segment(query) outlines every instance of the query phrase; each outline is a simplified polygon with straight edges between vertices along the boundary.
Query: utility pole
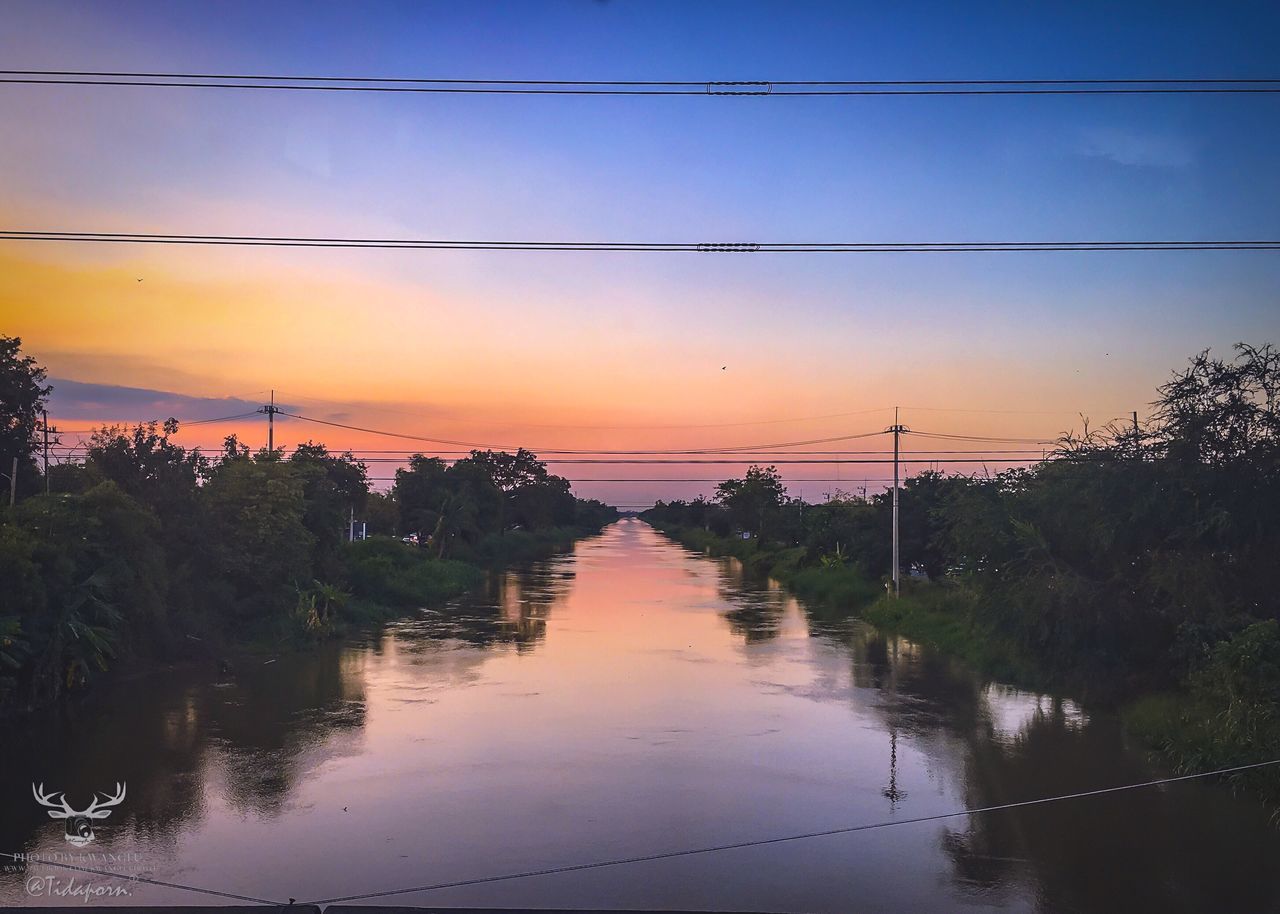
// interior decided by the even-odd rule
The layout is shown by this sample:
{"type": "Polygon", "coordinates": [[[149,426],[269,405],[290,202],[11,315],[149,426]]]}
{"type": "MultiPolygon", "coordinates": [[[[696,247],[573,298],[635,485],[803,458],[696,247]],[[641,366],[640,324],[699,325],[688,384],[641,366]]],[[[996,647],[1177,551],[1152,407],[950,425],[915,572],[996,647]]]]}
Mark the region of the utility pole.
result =
{"type": "Polygon", "coordinates": [[[49,427],[47,410],[42,410],[43,424],[43,471],[46,491],[46,495],[50,494],[49,462],[49,427]]]}
{"type": "Polygon", "coordinates": [[[279,410],[274,403],[274,389],[272,389],[270,403],[262,407],[260,411],[264,413],[268,416],[268,451],[274,453],[274,416],[279,410]]]}
{"type": "Polygon", "coordinates": [[[10,485],[9,507],[14,507],[16,503],[16,486],[19,458],[15,455],[12,460],[11,469],[11,473],[9,477],[10,485]]]}
{"type": "Polygon", "coordinates": [[[1135,435],[1140,434],[1140,430],[1137,411],[1136,410],[1132,412],[1133,427],[1135,435]]]}
{"type": "Polygon", "coordinates": [[[900,595],[899,521],[899,476],[900,434],[908,430],[899,423],[899,408],[895,406],[895,423],[888,431],[893,432],[893,447],[894,459],[892,505],[892,580],[895,599],[900,595]]]}

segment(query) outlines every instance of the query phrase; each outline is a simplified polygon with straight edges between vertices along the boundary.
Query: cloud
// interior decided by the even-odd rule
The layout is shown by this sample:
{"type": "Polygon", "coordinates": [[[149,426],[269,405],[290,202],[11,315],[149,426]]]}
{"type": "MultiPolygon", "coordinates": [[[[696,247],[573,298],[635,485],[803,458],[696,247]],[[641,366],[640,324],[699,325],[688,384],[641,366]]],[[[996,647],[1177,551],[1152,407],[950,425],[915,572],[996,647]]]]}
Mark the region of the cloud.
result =
{"type": "Polygon", "coordinates": [[[1139,131],[1123,127],[1093,127],[1082,130],[1077,146],[1077,153],[1083,157],[1101,159],[1123,166],[1144,168],[1181,169],[1190,167],[1196,163],[1196,152],[1190,140],[1183,136],[1139,131]]]}
{"type": "Polygon", "coordinates": [[[50,378],[48,382],[54,387],[50,399],[50,412],[59,418],[106,422],[143,421],[173,417],[188,421],[207,420],[239,415],[256,411],[262,403],[234,397],[215,398],[191,396],[169,391],[76,381],[62,378],[50,378]]]}
{"type": "MultiPolygon", "coordinates": [[[[39,346],[26,348],[35,353],[39,361],[53,377],[62,377],[61,384],[73,383],[70,376],[97,378],[108,377],[120,382],[117,387],[155,390],[170,388],[197,390],[209,384],[210,378],[205,374],[183,370],[152,359],[145,355],[123,352],[94,352],[89,350],[39,346]]],[[[223,353],[199,353],[200,357],[212,361],[223,353]]]]}

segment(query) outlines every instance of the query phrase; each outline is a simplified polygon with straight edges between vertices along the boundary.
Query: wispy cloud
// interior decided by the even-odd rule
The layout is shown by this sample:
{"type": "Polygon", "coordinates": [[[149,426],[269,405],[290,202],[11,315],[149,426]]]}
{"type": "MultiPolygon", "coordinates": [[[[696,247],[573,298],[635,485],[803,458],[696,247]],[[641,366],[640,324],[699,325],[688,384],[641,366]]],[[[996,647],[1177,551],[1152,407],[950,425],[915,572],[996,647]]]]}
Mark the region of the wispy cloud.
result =
{"type": "Polygon", "coordinates": [[[1196,161],[1196,150],[1188,138],[1176,134],[1141,131],[1126,127],[1089,127],[1082,129],[1077,146],[1077,153],[1087,158],[1103,159],[1122,166],[1145,168],[1180,169],[1191,167],[1196,161]]]}

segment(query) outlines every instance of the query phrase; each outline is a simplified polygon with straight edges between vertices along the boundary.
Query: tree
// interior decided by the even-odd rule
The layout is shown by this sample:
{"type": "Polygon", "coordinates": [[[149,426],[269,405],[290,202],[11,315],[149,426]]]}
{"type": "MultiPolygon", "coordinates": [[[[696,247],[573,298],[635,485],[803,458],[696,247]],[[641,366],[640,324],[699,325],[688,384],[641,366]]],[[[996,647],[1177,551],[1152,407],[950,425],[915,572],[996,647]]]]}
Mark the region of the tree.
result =
{"type": "Polygon", "coordinates": [[[716,500],[728,510],[732,522],[740,529],[762,539],[766,536],[770,520],[775,519],[786,499],[786,489],[776,468],[751,466],[743,479],[728,480],[718,485],[716,491],[716,500]]]}
{"type": "Polygon", "coordinates": [[[304,522],[314,541],[312,558],[313,572],[321,578],[332,579],[340,574],[341,566],[338,551],[348,536],[348,528],[354,512],[361,512],[369,496],[366,464],[356,460],[350,452],[339,456],[331,455],[323,445],[309,441],[295,448],[287,463],[302,482],[305,507],[304,522]]]}
{"type": "Polygon", "coordinates": [[[368,535],[394,536],[398,534],[400,529],[400,517],[399,508],[392,494],[388,493],[371,492],[368,497],[365,508],[365,517],[368,535]]]}
{"type": "Polygon", "coordinates": [[[23,631],[22,620],[44,612],[47,602],[41,571],[35,560],[35,539],[30,533],[11,524],[0,525],[0,581],[4,581],[5,599],[0,608],[0,706],[17,689],[17,677],[30,655],[30,644],[23,631]]]}
{"type": "Polygon", "coordinates": [[[891,561],[891,541],[884,528],[889,516],[885,507],[877,502],[841,495],[824,503],[806,507],[804,522],[804,541],[810,558],[839,566],[852,561],[870,575],[879,577],[888,573],[891,561]]]}
{"type": "Polygon", "coordinates": [[[532,530],[571,525],[574,521],[575,511],[575,500],[571,492],[571,484],[563,477],[547,474],[539,481],[522,485],[510,493],[510,513],[513,523],[532,530]]]}
{"type": "MultiPolygon", "coordinates": [[[[942,513],[947,503],[970,483],[964,477],[948,477],[936,471],[926,471],[907,479],[900,493],[900,547],[902,560],[907,569],[917,565],[932,579],[938,579],[946,573],[948,565],[946,542],[945,519],[942,513]]],[[[888,511],[891,512],[892,493],[889,492],[888,511]]]]}
{"type": "Polygon", "coordinates": [[[521,447],[514,455],[508,452],[487,450],[473,450],[467,460],[483,467],[496,487],[504,493],[509,493],[523,487],[537,484],[545,480],[548,475],[545,464],[539,461],[535,454],[521,447]]]}
{"type": "Polygon", "coordinates": [[[190,516],[198,483],[208,474],[208,462],[198,449],[189,451],[169,440],[178,430],[178,422],[171,418],[162,424],[155,421],[137,424],[131,429],[121,426],[100,428],[92,434],[85,468],[92,479],[113,481],[131,496],[149,507],[163,520],[190,516]]]}
{"type": "Polygon", "coordinates": [[[241,618],[281,613],[296,604],[296,588],[314,580],[310,560],[315,539],[305,525],[304,483],[286,462],[238,456],[220,463],[200,492],[207,533],[207,579],[218,584],[233,613],[241,618]]]}
{"type": "Polygon", "coordinates": [[[18,460],[18,476],[17,485],[20,492],[29,492],[35,489],[36,468],[31,456],[38,446],[37,431],[41,426],[41,412],[52,388],[44,383],[46,376],[45,370],[37,365],[33,357],[21,355],[21,338],[0,335],[0,473],[5,474],[5,484],[12,472],[14,458],[18,460]]]}
{"type": "Polygon", "coordinates": [[[425,545],[430,534],[439,521],[440,507],[448,487],[445,478],[447,466],[442,459],[415,454],[409,460],[407,468],[397,469],[391,493],[398,508],[402,532],[416,534],[420,544],[425,545]]]}
{"type": "Polygon", "coordinates": [[[1238,342],[1234,348],[1238,356],[1230,362],[1210,357],[1207,349],[1192,358],[1188,368],[1160,387],[1154,418],[1156,427],[1153,437],[1158,448],[1171,458],[1193,460],[1216,466],[1262,458],[1274,460],[1280,451],[1280,351],[1269,344],[1257,347],[1238,342]]]}
{"type": "Polygon", "coordinates": [[[109,480],[81,495],[26,499],[14,517],[16,532],[5,534],[7,560],[17,571],[12,608],[19,617],[20,631],[30,646],[30,661],[22,671],[19,690],[30,702],[56,698],[63,690],[81,685],[119,653],[151,652],[163,641],[167,572],[155,516],[109,480]],[[36,571],[37,579],[24,566],[27,560],[36,571]]]}
{"type": "Polygon", "coordinates": [[[492,483],[502,495],[498,524],[499,533],[505,532],[512,493],[522,489],[539,485],[545,482],[548,475],[545,464],[539,461],[534,453],[520,447],[515,454],[501,451],[473,450],[470,456],[459,463],[469,462],[483,469],[492,483]]]}
{"type": "Polygon", "coordinates": [[[504,495],[494,483],[486,466],[471,460],[460,460],[449,468],[446,474],[446,484],[449,490],[457,495],[450,526],[451,535],[472,545],[487,534],[500,532],[503,521],[504,495]]]}
{"type": "Polygon", "coordinates": [[[68,492],[106,480],[118,485],[123,491],[149,509],[158,521],[171,585],[166,599],[171,611],[180,614],[194,608],[204,593],[197,571],[208,538],[200,512],[199,485],[210,473],[209,461],[196,449],[188,450],[170,440],[177,430],[177,422],[171,418],[163,423],[149,422],[127,427],[106,427],[93,432],[86,462],[79,478],[66,467],[58,474],[51,473],[51,491],[68,492]]]}

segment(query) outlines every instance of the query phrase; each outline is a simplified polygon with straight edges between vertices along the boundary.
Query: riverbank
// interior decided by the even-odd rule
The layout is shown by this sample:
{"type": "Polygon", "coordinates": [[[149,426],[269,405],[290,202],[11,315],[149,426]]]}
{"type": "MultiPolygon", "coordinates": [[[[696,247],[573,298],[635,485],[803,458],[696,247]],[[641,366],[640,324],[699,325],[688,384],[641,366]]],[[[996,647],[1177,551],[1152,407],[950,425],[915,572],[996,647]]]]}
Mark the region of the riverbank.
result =
{"type": "Polygon", "coordinates": [[[550,556],[581,539],[599,534],[607,524],[552,527],[534,531],[517,530],[483,538],[465,550],[462,558],[436,558],[430,550],[407,544],[391,536],[376,536],[345,546],[342,555],[342,586],[299,592],[299,608],[290,617],[266,620],[243,631],[212,640],[203,653],[268,653],[304,649],[318,643],[338,639],[402,618],[418,608],[439,606],[483,585],[491,574],[550,556]]]}
{"type": "Polygon", "coordinates": [[[345,606],[345,618],[353,624],[372,624],[400,617],[409,609],[438,604],[457,597],[481,585],[489,573],[517,564],[545,558],[583,538],[600,534],[606,525],[555,527],[537,531],[509,531],[503,535],[487,537],[470,550],[465,560],[435,558],[426,550],[407,545],[392,537],[373,537],[350,546],[344,558],[350,594],[345,606]]]}
{"type": "MultiPolygon", "coordinates": [[[[904,581],[902,595],[894,600],[851,564],[806,565],[802,547],[763,546],[754,539],[718,536],[704,529],[651,522],[655,529],[684,546],[707,554],[738,558],[749,573],[773,577],[803,601],[807,614],[820,621],[855,616],[886,632],[898,634],[959,659],[980,673],[1024,689],[1065,691],[1083,701],[1117,713],[1127,735],[1181,774],[1251,764],[1280,757],[1280,723],[1275,682],[1280,676],[1280,651],[1273,623],[1260,623],[1215,651],[1201,673],[1179,687],[1155,690],[1142,686],[1143,678],[1090,680],[1091,673],[1083,666],[1075,673],[1049,668],[979,615],[979,593],[959,583],[904,581]]],[[[1273,768],[1238,776],[1236,780],[1273,807],[1280,807],[1280,775],[1273,768]]]]}
{"type": "Polygon", "coordinates": [[[984,674],[1033,688],[1045,688],[1052,685],[1044,675],[1038,675],[1031,658],[1006,639],[978,623],[973,614],[974,594],[960,587],[905,581],[901,598],[889,599],[883,585],[872,581],[853,564],[806,565],[804,548],[762,545],[755,539],[720,536],[703,529],[649,522],[657,530],[686,547],[717,556],[730,556],[739,560],[749,573],[775,578],[804,602],[807,613],[823,621],[857,616],[879,628],[937,648],[958,657],[984,674]]]}
{"type": "MultiPolygon", "coordinates": [[[[298,607],[293,614],[247,624],[176,634],[167,645],[151,654],[129,656],[96,673],[95,686],[102,687],[164,671],[215,664],[221,669],[233,668],[248,659],[304,652],[369,630],[404,617],[417,608],[436,607],[482,586],[491,574],[547,557],[605,529],[606,525],[561,526],[532,531],[517,530],[484,538],[466,551],[466,559],[437,559],[427,550],[408,545],[393,537],[375,537],[345,546],[341,556],[343,585],[298,589],[298,607]]],[[[16,720],[60,702],[87,698],[94,690],[75,690],[54,701],[26,705],[0,704],[0,722],[16,720]]]]}

